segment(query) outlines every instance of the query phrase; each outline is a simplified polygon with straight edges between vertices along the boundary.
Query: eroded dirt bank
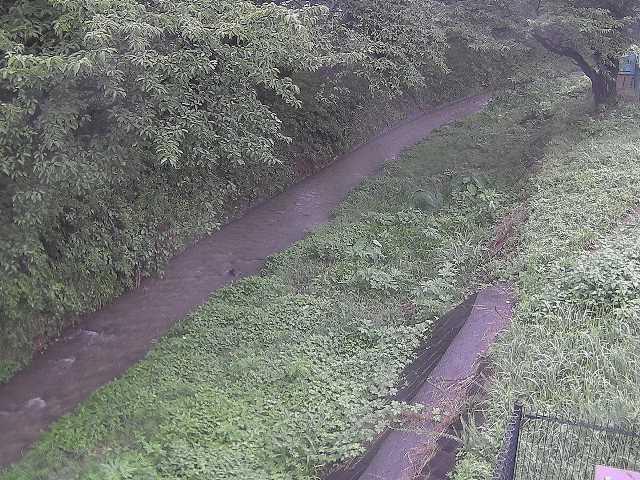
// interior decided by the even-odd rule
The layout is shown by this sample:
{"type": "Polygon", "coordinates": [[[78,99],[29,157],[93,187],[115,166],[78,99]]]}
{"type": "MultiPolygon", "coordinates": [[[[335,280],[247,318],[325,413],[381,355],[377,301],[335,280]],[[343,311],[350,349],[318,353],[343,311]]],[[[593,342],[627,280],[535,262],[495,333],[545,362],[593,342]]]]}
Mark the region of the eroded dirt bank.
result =
{"type": "Polygon", "coordinates": [[[413,118],[382,134],[286,192],[248,211],[246,215],[210,237],[199,242],[172,260],[163,279],[150,279],[143,281],[141,287],[122,296],[111,305],[82,319],[79,328],[68,331],[42,355],[35,358],[31,365],[0,387],[0,465],[5,465],[20,458],[22,454],[52,422],[72,409],[99,387],[111,381],[144,356],[158,338],[176,321],[183,317],[196,306],[204,303],[212,292],[237,278],[255,273],[263,264],[265,257],[287,247],[327,220],[329,213],[363,178],[375,174],[386,160],[396,157],[401,151],[426,137],[433,129],[481,110],[487,103],[487,97],[479,96],[456,102],[413,118]]]}

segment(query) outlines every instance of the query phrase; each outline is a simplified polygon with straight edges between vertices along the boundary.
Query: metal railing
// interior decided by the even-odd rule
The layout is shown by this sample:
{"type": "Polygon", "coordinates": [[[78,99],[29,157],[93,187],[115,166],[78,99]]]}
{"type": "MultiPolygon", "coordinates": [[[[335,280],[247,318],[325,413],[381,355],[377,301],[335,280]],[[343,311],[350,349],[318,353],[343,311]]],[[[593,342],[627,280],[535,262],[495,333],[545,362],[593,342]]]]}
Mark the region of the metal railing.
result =
{"type": "Polygon", "coordinates": [[[596,465],[605,465],[621,469],[636,471],[640,469],[640,432],[630,429],[625,429],[611,422],[590,421],[580,418],[562,418],[558,416],[525,411],[524,406],[516,405],[506,427],[503,446],[497,460],[494,480],[593,480],[596,465]]]}

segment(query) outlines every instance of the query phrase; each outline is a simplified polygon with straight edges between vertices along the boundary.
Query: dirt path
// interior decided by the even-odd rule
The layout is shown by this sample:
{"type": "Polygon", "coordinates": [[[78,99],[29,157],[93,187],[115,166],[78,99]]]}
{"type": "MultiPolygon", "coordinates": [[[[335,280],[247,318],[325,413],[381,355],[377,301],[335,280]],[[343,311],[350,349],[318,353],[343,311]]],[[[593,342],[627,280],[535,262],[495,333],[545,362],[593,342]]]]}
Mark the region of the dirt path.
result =
{"type": "Polygon", "coordinates": [[[165,279],[145,279],[139,289],[129,292],[101,311],[83,317],[80,328],[69,331],[43,355],[35,358],[31,366],[19,373],[6,384],[0,386],[0,465],[6,465],[19,459],[23,453],[54,420],[67,413],[99,387],[111,381],[143,357],[157,339],[176,321],[183,317],[196,306],[204,303],[212,292],[238,277],[253,274],[262,266],[266,257],[291,245],[319,225],[327,222],[329,213],[362,179],[376,173],[386,160],[396,157],[401,151],[425,138],[433,129],[481,110],[487,104],[487,97],[481,96],[462,100],[415,117],[382,134],[284,193],[248,211],[244,217],[226,226],[219,232],[201,241],[173,259],[166,270],[165,279]]]}

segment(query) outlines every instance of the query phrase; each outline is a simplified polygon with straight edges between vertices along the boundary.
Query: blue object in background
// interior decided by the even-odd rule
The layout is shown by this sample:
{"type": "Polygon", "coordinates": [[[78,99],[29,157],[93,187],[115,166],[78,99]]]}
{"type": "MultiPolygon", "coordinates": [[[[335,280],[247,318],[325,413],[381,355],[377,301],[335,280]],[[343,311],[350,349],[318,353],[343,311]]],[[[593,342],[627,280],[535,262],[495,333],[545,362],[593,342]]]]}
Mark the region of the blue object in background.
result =
{"type": "Polygon", "coordinates": [[[619,73],[625,75],[638,76],[638,64],[639,66],[638,55],[635,53],[628,53],[620,58],[619,73]]]}
{"type": "Polygon", "coordinates": [[[640,56],[635,53],[628,53],[620,57],[619,72],[616,81],[616,87],[618,92],[621,96],[629,99],[633,98],[636,102],[640,100],[640,56]]]}

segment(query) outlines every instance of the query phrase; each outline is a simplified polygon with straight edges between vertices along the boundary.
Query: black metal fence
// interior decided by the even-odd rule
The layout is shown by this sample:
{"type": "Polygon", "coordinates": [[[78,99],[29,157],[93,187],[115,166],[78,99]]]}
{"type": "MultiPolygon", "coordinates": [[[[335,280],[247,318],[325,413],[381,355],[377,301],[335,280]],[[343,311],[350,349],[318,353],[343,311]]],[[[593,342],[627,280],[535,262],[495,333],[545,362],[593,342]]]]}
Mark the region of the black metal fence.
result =
{"type": "Polygon", "coordinates": [[[556,416],[525,411],[522,406],[517,404],[506,426],[504,444],[498,459],[494,480],[594,480],[595,466],[603,465],[626,470],[640,471],[640,432],[622,428],[610,422],[606,423],[585,420],[580,418],[561,418],[556,416]]]}

